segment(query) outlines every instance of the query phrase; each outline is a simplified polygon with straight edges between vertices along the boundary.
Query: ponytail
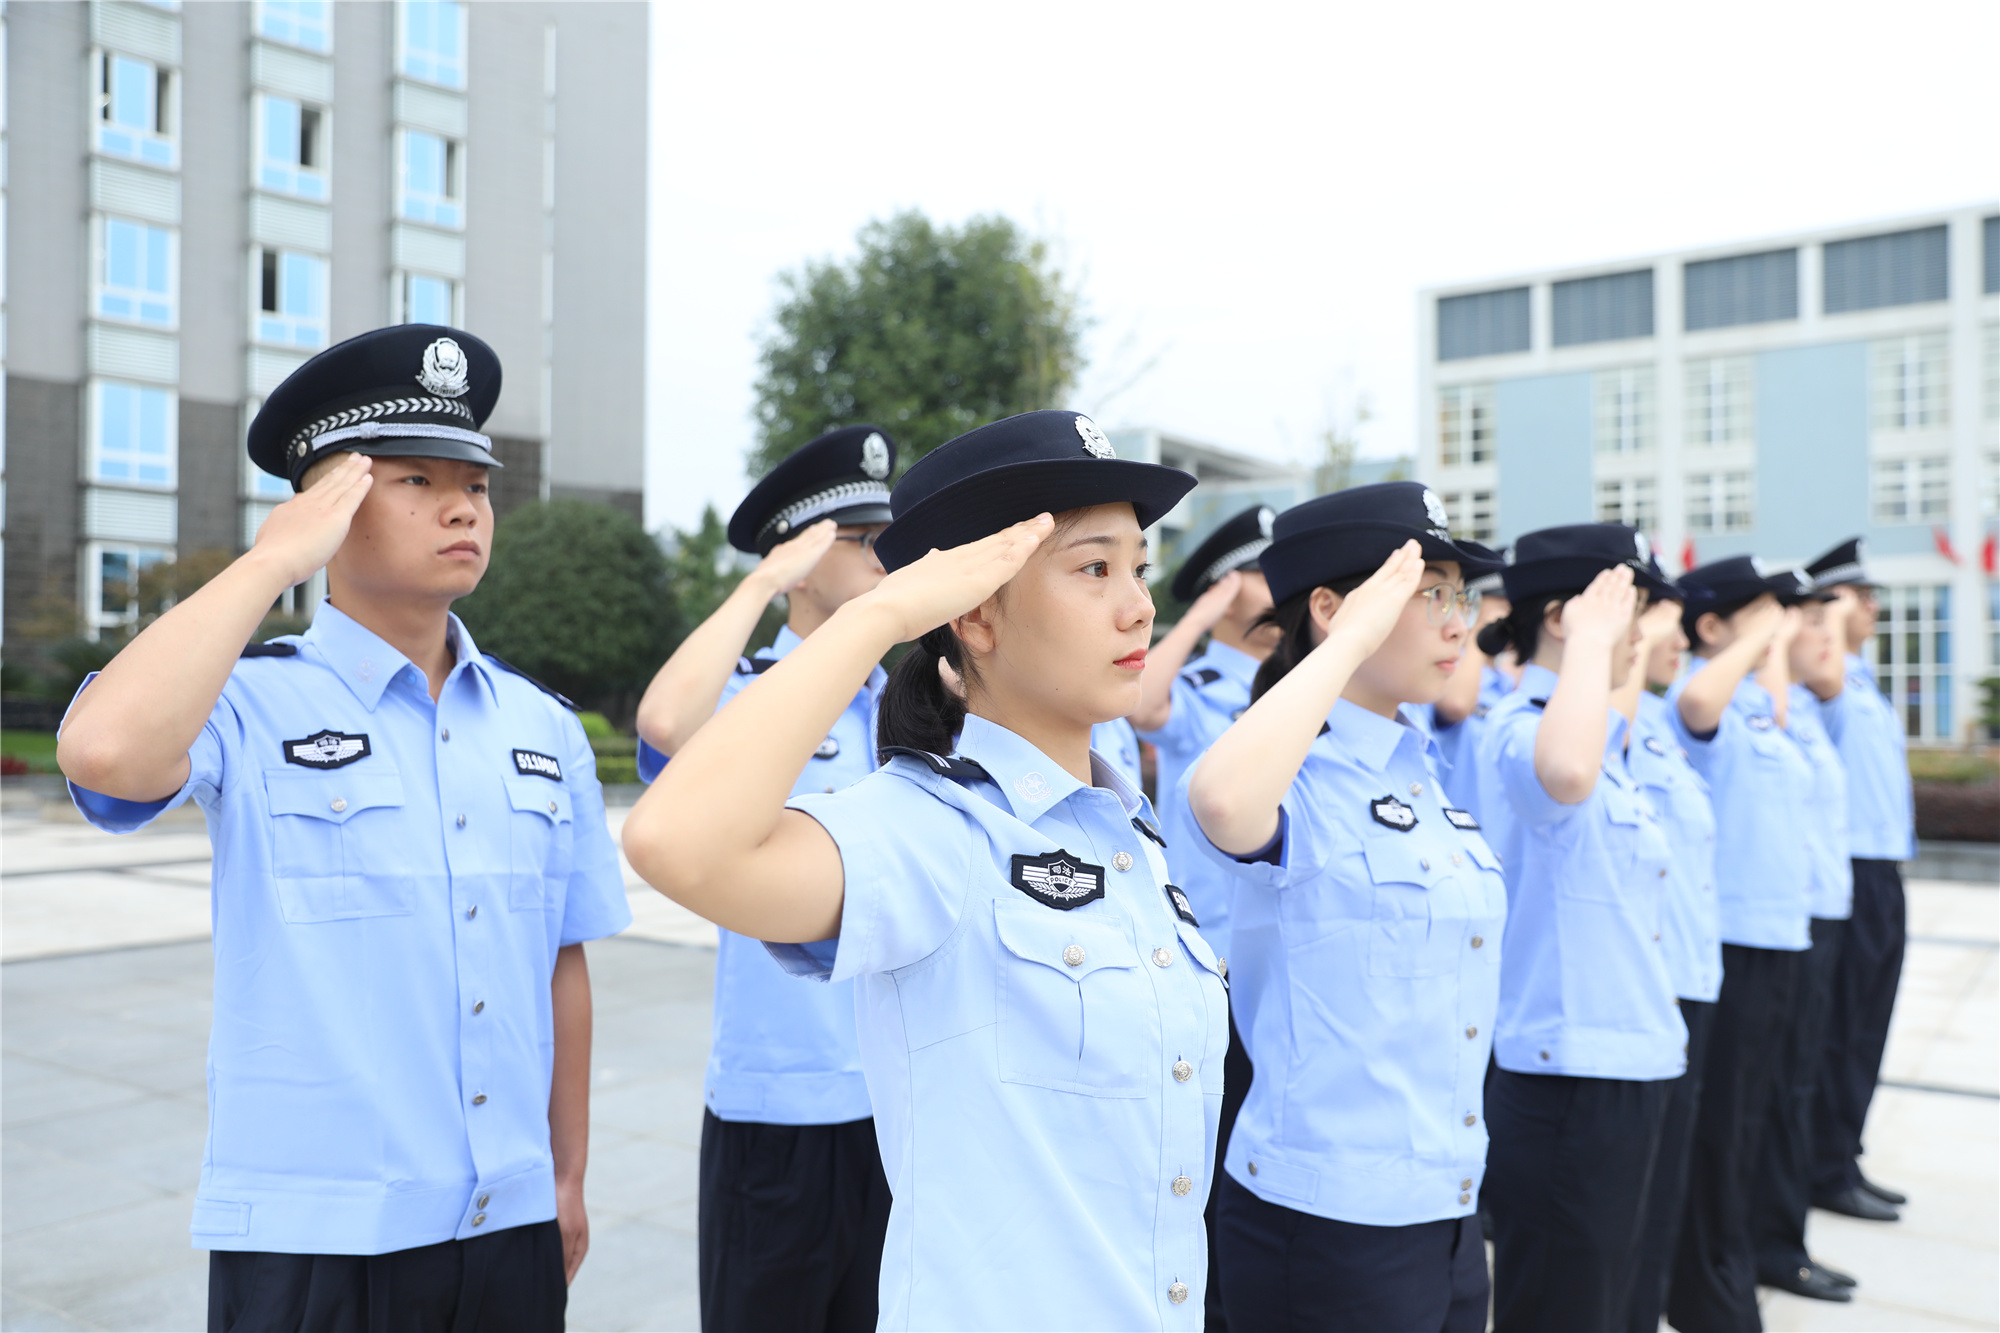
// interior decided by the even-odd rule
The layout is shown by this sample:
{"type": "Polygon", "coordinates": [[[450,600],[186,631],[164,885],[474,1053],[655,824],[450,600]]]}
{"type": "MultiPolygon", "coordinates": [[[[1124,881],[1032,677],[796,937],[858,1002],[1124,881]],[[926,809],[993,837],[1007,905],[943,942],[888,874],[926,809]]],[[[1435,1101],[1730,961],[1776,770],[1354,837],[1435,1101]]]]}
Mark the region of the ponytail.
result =
{"type": "Polygon", "coordinates": [[[1313,591],[1322,586],[1344,597],[1374,574],[1375,570],[1367,570],[1309,588],[1293,595],[1263,614],[1252,626],[1252,632],[1263,626],[1276,625],[1281,630],[1278,644],[1259,666],[1252,683],[1251,702],[1255,703],[1317,646],[1310,608],[1313,591]]]}
{"type": "Polygon", "coordinates": [[[1512,602],[1508,616],[1488,623],[1479,630],[1476,641],[1479,650],[1489,658],[1496,658],[1511,647],[1518,661],[1524,665],[1532,660],[1538,649],[1541,632],[1549,609],[1562,606],[1576,592],[1563,592],[1536,596],[1512,602]]]}
{"type": "Polygon", "coordinates": [[[886,762],[889,746],[922,750],[942,756],[951,753],[966,715],[966,701],[947,687],[939,673],[937,662],[942,657],[964,682],[970,676],[959,640],[949,626],[939,626],[920,637],[895,665],[881,694],[877,723],[878,763],[886,762]]]}

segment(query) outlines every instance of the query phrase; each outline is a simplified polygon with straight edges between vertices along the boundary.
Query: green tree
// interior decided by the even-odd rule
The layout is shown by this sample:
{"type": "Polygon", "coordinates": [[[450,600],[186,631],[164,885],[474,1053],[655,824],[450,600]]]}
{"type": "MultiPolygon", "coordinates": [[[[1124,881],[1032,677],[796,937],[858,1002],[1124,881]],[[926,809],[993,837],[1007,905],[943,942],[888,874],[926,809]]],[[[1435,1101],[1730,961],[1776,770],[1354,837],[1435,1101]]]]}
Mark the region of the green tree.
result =
{"type": "Polygon", "coordinates": [[[748,464],[756,476],[829,428],[861,422],[878,423],[895,434],[903,467],[956,435],[1011,414],[1062,405],[1083,365],[1078,297],[1055,266],[1046,242],[1030,237],[1004,216],[974,217],[958,228],[937,225],[916,210],[865,225],[858,234],[859,253],[851,262],[815,261],[780,276],[783,293],[774,317],[776,330],[762,347],[756,411],[760,437],[748,464]]]}
{"type": "Polygon", "coordinates": [[[497,523],[492,562],[478,589],[455,607],[480,645],[586,707],[597,708],[616,719],[628,719],[640,691],[682,633],[664,554],[639,523],[618,510],[578,500],[556,500],[519,507],[497,523]]]}
{"type": "MultiPolygon", "coordinates": [[[[725,524],[712,505],[706,505],[699,526],[690,533],[674,532],[668,543],[669,586],[680,618],[670,646],[677,648],[684,636],[712,615],[740,582],[744,573],[737,568],[735,554],[728,544],[725,524]]],[[[769,645],[786,619],[783,602],[774,602],[764,613],[746,645],[746,651],[769,645]]]]}

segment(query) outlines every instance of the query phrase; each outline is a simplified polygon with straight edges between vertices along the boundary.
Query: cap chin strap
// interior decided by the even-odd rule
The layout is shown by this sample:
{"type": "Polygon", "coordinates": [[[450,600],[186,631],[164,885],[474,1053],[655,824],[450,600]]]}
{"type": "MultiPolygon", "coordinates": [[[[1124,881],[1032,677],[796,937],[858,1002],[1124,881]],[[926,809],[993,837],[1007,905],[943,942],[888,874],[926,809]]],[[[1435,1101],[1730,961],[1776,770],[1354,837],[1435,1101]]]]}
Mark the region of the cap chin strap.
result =
{"type": "Polygon", "coordinates": [[[471,430],[423,423],[382,423],[370,421],[325,432],[312,437],[310,443],[312,456],[326,448],[355,440],[369,440],[404,438],[423,438],[444,439],[476,445],[491,454],[492,442],[489,436],[471,430]]]}
{"type": "Polygon", "coordinates": [[[1504,583],[1503,575],[1497,572],[1474,579],[1466,584],[1467,592],[1478,592],[1484,595],[1501,595],[1504,583]]]}
{"type": "Polygon", "coordinates": [[[1825,570],[1814,578],[1815,590],[1821,590],[1842,584],[1857,583],[1865,584],[1873,582],[1868,577],[1864,567],[1858,562],[1850,562],[1825,570]]]}
{"type": "Polygon", "coordinates": [[[781,509],[763,524],[757,535],[758,545],[773,536],[785,537],[802,525],[838,510],[876,504],[887,506],[890,502],[890,490],[879,482],[870,480],[844,483],[799,499],[781,509]]]}
{"type": "Polygon", "coordinates": [[[1255,559],[1272,544],[1270,540],[1260,537],[1244,544],[1224,554],[1203,571],[1196,583],[1197,595],[1212,586],[1228,573],[1255,559]]]}

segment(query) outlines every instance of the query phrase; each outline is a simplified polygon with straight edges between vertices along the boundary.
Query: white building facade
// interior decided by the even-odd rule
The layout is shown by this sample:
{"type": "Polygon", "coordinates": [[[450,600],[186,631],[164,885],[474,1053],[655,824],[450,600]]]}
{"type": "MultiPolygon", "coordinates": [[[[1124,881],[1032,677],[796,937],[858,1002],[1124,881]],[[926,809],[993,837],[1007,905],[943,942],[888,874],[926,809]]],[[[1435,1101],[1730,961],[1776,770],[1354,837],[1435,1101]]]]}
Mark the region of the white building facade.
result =
{"type": "Polygon", "coordinates": [[[1776,563],[1803,563],[1843,538],[1864,533],[1871,570],[1883,581],[1882,630],[1872,645],[1879,675],[1915,740],[1945,743],[1975,736],[1980,679],[2000,673],[2000,587],[1987,567],[2000,514],[2000,204],[1421,292],[1419,474],[1444,498],[1455,531],[1499,544],[1544,526],[1596,520],[1629,522],[1649,532],[1669,569],[1745,552],[1776,563]]]}

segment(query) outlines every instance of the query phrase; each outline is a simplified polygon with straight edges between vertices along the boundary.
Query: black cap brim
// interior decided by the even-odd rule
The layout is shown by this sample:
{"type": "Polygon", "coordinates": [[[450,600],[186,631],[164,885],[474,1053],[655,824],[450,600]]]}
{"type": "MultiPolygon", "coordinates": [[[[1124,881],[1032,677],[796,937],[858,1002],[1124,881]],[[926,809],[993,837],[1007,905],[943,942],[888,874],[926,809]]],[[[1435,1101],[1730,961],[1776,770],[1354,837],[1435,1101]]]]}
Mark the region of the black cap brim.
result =
{"type": "Polygon", "coordinates": [[[894,571],[919,559],[931,549],[949,549],[972,542],[1043,512],[1057,513],[1111,503],[1130,502],[1142,530],[1151,527],[1196,486],[1196,477],[1177,469],[1139,461],[1081,456],[1073,460],[1042,459],[985,469],[930,494],[894,519],[874,545],[884,568],[894,571]]]}
{"type": "Polygon", "coordinates": [[[503,464],[484,447],[465,441],[428,437],[397,437],[384,434],[373,440],[357,441],[350,445],[342,445],[314,459],[314,463],[339,452],[359,453],[374,457],[414,457],[461,461],[496,469],[505,468],[503,464]]]}
{"type": "Polygon", "coordinates": [[[1684,596],[1676,586],[1629,559],[1613,565],[1601,557],[1581,556],[1563,556],[1556,558],[1520,563],[1507,567],[1503,574],[1503,585],[1510,601],[1520,601],[1531,597],[1582,591],[1604,570],[1621,566],[1633,571],[1635,587],[1663,599],[1684,600],[1684,596]]]}
{"type": "Polygon", "coordinates": [[[1448,562],[1460,564],[1462,577],[1470,577],[1489,568],[1489,562],[1479,554],[1426,530],[1388,522],[1341,522],[1279,539],[1259,558],[1274,602],[1281,603],[1302,592],[1362,573],[1373,573],[1408,541],[1418,540],[1423,558],[1427,563],[1448,562]]]}

